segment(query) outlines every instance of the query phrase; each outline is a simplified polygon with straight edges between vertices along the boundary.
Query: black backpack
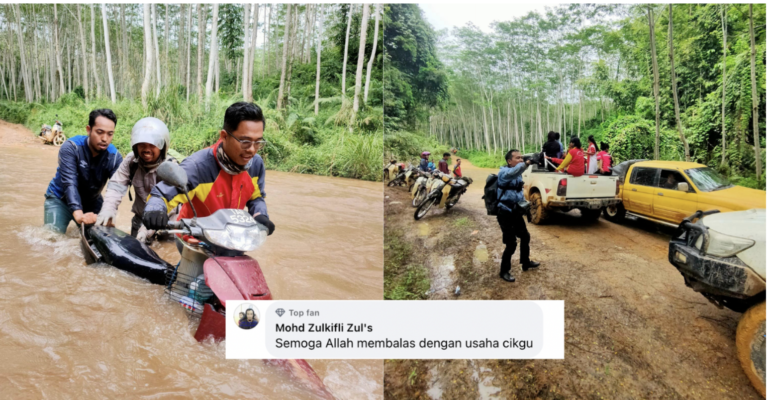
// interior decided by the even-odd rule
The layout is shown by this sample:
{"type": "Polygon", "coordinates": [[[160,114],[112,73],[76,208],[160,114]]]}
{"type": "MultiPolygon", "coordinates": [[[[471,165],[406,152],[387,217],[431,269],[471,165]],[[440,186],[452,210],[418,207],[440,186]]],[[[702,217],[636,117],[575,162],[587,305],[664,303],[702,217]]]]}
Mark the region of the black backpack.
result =
{"type": "Polygon", "coordinates": [[[486,212],[487,210],[487,215],[498,215],[499,206],[498,205],[497,191],[498,187],[497,185],[498,177],[496,174],[489,174],[486,180],[486,183],[484,189],[484,195],[482,198],[485,202],[486,212]]]}

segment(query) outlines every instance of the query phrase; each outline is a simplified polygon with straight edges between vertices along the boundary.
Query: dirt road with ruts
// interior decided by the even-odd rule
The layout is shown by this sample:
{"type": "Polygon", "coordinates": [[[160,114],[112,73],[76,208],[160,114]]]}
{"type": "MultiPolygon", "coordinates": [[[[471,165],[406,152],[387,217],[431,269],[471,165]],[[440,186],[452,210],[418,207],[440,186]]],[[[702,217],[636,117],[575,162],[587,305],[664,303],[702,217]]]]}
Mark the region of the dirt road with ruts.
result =
{"type": "MultiPolygon", "coordinates": [[[[513,258],[513,270],[518,282],[506,283],[497,276],[503,247],[496,217],[487,216],[481,198],[486,175],[496,170],[475,168],[463,160],[462,171],[475,181],[453,210],[433,209],[421,221],[414,221],[410,198],[405,188],[385,188],[385,244],[395,240],[410,243],[410,250],[402,263],[426,265],[432,285],[426,297],[430,299],[516,299],[565,301],[565,360],[458,360],[386,361],[385,366],[384,398],[456,399],[761,399],[751,386],[736,357],[735,333],[740,314],[713,305],[685,285],[682,277],[666,258],[671,230],[643,221],[627,221],[620,225],[602,219],[588,223],[576,212],[554,214],[547,225],[529,225],[532,259],[541,263],[539,270],[520,271],[517,252],[513,258]]],[[[390,247],[385,246],[385,264],[394,255],[390,247]]]]}

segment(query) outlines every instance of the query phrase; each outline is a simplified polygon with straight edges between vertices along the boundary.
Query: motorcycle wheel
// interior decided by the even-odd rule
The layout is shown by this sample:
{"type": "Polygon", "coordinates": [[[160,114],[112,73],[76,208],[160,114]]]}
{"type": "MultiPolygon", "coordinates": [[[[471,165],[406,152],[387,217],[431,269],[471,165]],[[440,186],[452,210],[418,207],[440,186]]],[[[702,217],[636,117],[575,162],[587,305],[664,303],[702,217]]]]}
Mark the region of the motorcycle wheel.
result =
{"type": "Polygon", "coordinates": [[[413,207],[418,207],[419,204],[421,204],[427,193],[426,188],[424,187],[420,187],[422,188],[419,188],[417,193],[414,197],[412,204],[413,207]]]}
{"type": "Polygon", "coordinates": [[[53,145],[57,146],[57,147],[62,145],[66,140],[66,136],[62,133],[60,133],[54,137],[53,141],[53,145]]]}
{"type": "Polygon", "coordinates": [[[399,181],[398,183],[397,179],[392,179],[388,184],[389,188],[390,187],[398,186],[399,185],[399,181]]]}
{"type": "Polygon", "coordinates": [[[446,209],[450,209],[451,208],[457,204],[461,196],[460,194],[457,195],[453,197],[446,200],[446,209]]]}
{"type": "Polygon", "coordinates": [[[438,199],[439,198],[428,198],[420,205],[419,206],[414,214],[414,218],[415,220],[419,220],[425,216],[434,204],[438,199]]]}

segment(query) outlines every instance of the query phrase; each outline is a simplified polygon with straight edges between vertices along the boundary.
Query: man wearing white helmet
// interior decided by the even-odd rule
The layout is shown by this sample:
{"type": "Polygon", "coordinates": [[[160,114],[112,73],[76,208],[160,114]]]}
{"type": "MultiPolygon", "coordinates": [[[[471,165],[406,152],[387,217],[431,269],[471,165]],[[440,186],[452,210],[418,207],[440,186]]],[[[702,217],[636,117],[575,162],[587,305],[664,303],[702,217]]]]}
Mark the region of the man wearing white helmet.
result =
{"type": "Polygon", "coordinates": [[[134,215],[132,220],[131,235],[144,242],[153,235],[154,231],[149,231],[143,226],[142,221],[147,198],[157,182],[156,169],[167,159],[171,159],[167,155],[170,143],[170,136],[167,126],[159,119],[152,117],[147,117],[140,120],[133,126],[131,134],[131,142],[132,152],[127,155],[108,183],[103,205],[96,222],[97,225],[113,225],[117,215],[117,211],[123,197],[132,185],[136,196],[132,209],[134,215]]]}

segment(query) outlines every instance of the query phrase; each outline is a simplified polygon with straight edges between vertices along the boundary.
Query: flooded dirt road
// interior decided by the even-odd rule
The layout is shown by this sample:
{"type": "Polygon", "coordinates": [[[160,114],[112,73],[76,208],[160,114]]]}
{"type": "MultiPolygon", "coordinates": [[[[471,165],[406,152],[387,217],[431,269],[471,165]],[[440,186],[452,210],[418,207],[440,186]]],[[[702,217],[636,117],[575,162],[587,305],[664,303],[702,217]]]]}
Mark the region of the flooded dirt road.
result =
{"type": "Polygon", "coordinates": [[[499,170],[477,168],[462,160],[462,172],[475,181],[453,210],[434,210],[420,221],[414,221],[410,198],[404,188],[385,188],[385,236],[400,235],[413,246],[413,254],[404,263],[426,265],[432,278],[444,279],[448,271],[448,290],[432,290],[429,299],[549,299],[565,301],[565,360],[470,360],[386,361],[385,366],[384,398],[449,399],[487,399],[491,398],[552,399],[760,399],[743,372],[736,357],[735,333],[740,314],[711,305],[704,297],[685,286],[682,276],[666,259],[671,231],[653,224],[635,220],[616,225],[603,219],[593,223],[584,222],[578,211],[555,214],[546,226],[527,225],[531,236],[531,258],[542,263],[538,270],[522,272],[518,263],[519,252],[513,256],[513,272],[517,278],[517,283],[507,283],[498,278],[500,258],[504,248],[496,218],[487,215],[481,198],[486,176],[499,170]],[[460,286],[462,295],[454,296],[455,286],[460,286]]]}
{"type": "MultiPolygon", "coordinates": [[[[64,237],[42,229],[44,192],[57,167],[57,148],[38,144],[27,129],[0,121],[0,316],[0,393],[7,398],[104,398],[128,397],[155,398],[208,398],[311,399],[314,395],[282,372],[259,361],[225,360],[224,344],[197,344],[186,313],[164,296],[162,288],[105,265],[85,266],[73,223],[64,237]]],[[[270,216],[278,228],[262,248],[252,253],[261,265],[275,299],[381,299],[382,231],[381,185],[377,183],[267,171],[266,189],[270,216]]],[[[332,393],[339,399],[381,399],[382,361],[370,360],[313,360],[309,362],[332,393]]],[[[130,202],[126,199],[121,204],[117,228],[130,231],[130,202]]],[[[172,244],[154,244],[155,251],[174,264],[180,257],[172,244]]]]}

